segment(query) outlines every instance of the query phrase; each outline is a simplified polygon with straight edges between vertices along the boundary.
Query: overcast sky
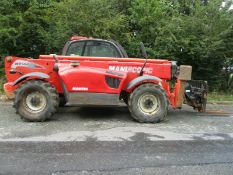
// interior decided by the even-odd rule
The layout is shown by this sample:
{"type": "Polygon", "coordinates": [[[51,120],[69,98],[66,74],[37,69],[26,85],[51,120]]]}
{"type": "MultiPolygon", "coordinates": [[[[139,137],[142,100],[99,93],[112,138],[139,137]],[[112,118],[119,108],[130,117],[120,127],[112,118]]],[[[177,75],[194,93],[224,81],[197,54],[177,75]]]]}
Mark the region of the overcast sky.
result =
{"type": "Polygon", "coordinates": [[[232,1],[232,4],[229,10],[233,10],[233,0],[226,0],[224,1],[222,6],[224,7],[226,4],[226,2],[231,1],[232,1]]]}

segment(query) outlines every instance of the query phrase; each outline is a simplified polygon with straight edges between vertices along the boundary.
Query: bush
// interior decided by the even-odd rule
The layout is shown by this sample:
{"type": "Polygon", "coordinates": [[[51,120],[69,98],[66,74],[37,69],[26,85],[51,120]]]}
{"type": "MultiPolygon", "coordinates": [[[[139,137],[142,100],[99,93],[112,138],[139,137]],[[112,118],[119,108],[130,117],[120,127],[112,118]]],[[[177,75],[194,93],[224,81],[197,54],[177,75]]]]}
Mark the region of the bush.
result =
{"type": "Polygon", "coordinates": [[[5,81],[5,77],[3,65],[3,61],[1,59],[0,61],[0,92],[4,91],[3,90],[3,84],[5,81]]]}

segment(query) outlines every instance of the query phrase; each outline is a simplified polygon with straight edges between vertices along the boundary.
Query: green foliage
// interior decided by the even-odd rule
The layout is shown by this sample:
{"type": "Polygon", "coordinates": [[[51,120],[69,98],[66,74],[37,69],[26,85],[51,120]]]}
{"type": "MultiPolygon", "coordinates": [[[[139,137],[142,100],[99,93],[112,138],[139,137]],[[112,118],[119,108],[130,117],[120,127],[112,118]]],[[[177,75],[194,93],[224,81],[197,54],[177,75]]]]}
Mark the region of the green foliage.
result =
{"type": "Polygon", "coordinates": [[[4,73],[3,62],[4,61],[0,60],[0,94],[3,90],[3,86],[2,86],[5,80],[4,73]]]}
{"type": "Polygon", "coordinates": [[[224,92],[214,91],[208,94],[208,102],[214,102],[212,103],[221,102],[227,102],[227,104],[233,104],[233,95],[232,93],[224,92]]]}
{"type": "Polygon", "coordinates": [[[147,3],[142,0],[136,0],[137,3],[133,4],[132,12],[132,16],[137,25],[136,31],[139,33],[138,40],[143,40],[149,48],[150,57],[170,58],[179,61],[179,64],[188,64],[193,66],[193,79],[203,79],[208,80],[212,88],[214,87],[218,87],[220,82],[219,80],[221,71],[224,63],[228,58],[232,58],[233,55],[231,31],[233,19],[233,16],[225,9],[220,10],[221,4],[222,1],[214,0],[205,5],[199,1],[189,2],[185,1],[173,1],[173,3],[169,3],[169,1],[155,1],[151,0],[151,3],[147,3]]]}
{"type": "MultiPolygon", "coordinates": [[[[193,79],[208,79],[211,89],[227,89],[223,85],[227,76],[222,72],[222,68],[233,58],[233,14],[229,9],[230,3],[225,7],[221,7],[222,0],[212,0],[210,1],[204,0],[191,1],[179,0],[110,0],[12,0],[0,0],[0,56],[13,55],[28,57],[36,57],[40,54],[59,53],[65,42],[73,35],[78,35],[117,40],[124,46],[131,57],[137,57],[141,56],[139,50],[139,42],[143,41],[151,58],[164,58],[178,61],[181,64],[188,64],[193,66],[193,79]]],[[[2,61],[0,61],[0,66],[3,67],[2,61]]],[[[0,75],[4,70],[1,67],[0,75]]]]}
{"type": "Polygon", "coordinates": [[[227,79],[227,90],[232,93],[233,93],[233,73],[229,74],[229,75],[227,79]]]}
{"type": "Polygon", "coordinates": [[[47,19],[50,23],[49,30],[53,32],[48,33],[48,38],[47,42],[50,43],[47,52],[51,51],[58,51],[64,44],[72,35],[78,35],[109,39],[114,39],[120,42],[124,43],[128,43],[128,39],[130,34],[128,21],[127,20],[127,16],[120,11],[121,7],[116,2],[116,0],[97,0],[99,1],[92,0],[88,0],[84,1],[80,0],[67,0],[59,3],[54,4],[54,8],[48,13],[48,17],[47,19]],[[56,14],[55,16],[52,14],[56,14]]]}

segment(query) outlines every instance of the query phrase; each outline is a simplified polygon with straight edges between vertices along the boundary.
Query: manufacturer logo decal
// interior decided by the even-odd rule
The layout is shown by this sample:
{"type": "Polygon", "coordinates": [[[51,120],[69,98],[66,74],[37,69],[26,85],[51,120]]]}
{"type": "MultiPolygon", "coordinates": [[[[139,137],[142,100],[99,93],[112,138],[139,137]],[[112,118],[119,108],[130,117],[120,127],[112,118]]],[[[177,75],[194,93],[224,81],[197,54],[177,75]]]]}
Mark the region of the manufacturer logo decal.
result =
{"type": "Polygon", "coordinates": [[[88,87],[73,87],[72,90],[75,91],[88,91],[88,87]]]}
{"type": "MultiPolygon", "coordinates": [[[[140,73],[141,69],[143,68],[139,66],[109,66],[109,70],[116,71],[125,72],[140,73]]],[[[152,74],[153,70],[153,68],[145,68],[143,69],[144,73],[148,74],[152,74]]]]}
{"type": "Polygon", "coordinates": [[[22,60],[17,60],[11,65],[11,69],[12,67],[13,69],[19,67],[25,67],[35,69],[33,68],[41,69],[45,69],[45,67],[38,64],[22,60]]]}

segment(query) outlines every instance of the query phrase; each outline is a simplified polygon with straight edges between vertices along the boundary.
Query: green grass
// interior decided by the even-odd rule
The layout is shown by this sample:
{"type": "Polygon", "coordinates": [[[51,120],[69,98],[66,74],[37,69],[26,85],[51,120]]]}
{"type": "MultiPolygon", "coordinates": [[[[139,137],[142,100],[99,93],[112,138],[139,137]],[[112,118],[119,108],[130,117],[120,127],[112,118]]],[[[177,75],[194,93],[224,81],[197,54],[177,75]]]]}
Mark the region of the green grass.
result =
{"type": "Polygon", "coordinates": [[[212,92],[208,94],[208,101],[211,102],[223,102],[228,101],[233,102],[233,95],[232,93],[216,92],[212,92]]]}
{"type": "Polygon", "coordinates": [[[5,81],[5,77],[1,75],[0,78],[0,94],[4,93],[3,92],[3,85],[5,81]]]}

